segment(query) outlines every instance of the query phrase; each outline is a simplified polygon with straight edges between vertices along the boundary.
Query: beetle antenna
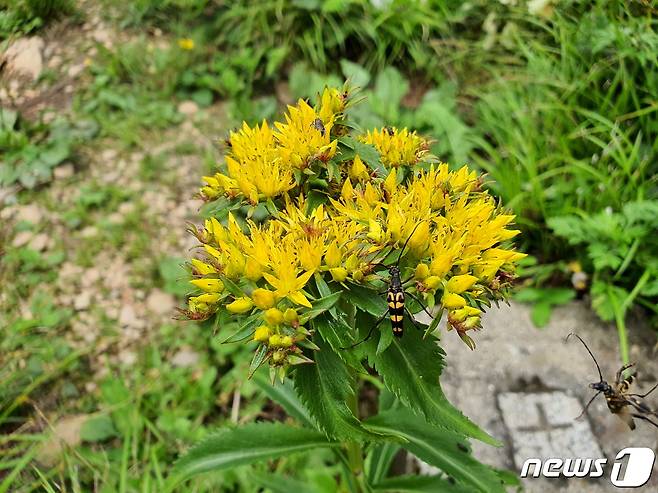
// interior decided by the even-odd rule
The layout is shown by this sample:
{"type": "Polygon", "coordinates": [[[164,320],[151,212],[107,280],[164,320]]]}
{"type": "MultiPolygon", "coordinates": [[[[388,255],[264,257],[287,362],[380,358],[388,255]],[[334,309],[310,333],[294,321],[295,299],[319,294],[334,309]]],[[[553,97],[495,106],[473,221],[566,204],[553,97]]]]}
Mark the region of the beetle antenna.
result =
{"type": "Polygon", "coordinates": [[[577,337],[584,346],[592,358],[597,368],[600,378],[600,382],[604,382],[602,375],[600,367],[596,359],[591,351],[587,345],[581,337],[574,333],[570,333],[567,337],[567,342],[569,338],[569,337],[573,336],[577,337]]]}
{"type": "Polygon", "coordinates": [[[410,240],[415,232],[422,223],[422,221],[421,221],[414,227],[411,233],[405,242],[403,246],[402,250],[401,250],[397,260],[396,265],[399,265],[399,263],[410,240]]]}

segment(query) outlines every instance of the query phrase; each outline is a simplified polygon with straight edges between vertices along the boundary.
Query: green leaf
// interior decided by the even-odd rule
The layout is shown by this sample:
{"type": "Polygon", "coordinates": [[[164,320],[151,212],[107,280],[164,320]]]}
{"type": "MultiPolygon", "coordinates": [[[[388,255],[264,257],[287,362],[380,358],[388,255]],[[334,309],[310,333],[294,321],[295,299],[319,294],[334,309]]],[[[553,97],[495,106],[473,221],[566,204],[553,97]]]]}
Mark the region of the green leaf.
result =
{"type": "Polygon", "coordinates": [[[342,318],[335,319],[325,316],[317,318],[312,325],[319,333],[323,340],[327,342],[336,353],[342,356],[341,351],[345,348],[349,347],[354,343],[353,330],[342,318]]]}
{"type": "Polygon", "coordinates": [[[189,452],[175,464],[170,484],[174,485],[184,479],[200,473],[234,468],[238,466],[265,460],[269,460],[301,452],[309,452],[318,448],[339,447],[339,443],[330,441],[322,434],[314,430],[293,427],[277,423],[256,423],[233,429],[222,429],[191,448],[189,452]]]}
{"type": "Polygon", "coordinates": [[[344,363],[321,338],[317,338],[316,342],[321,349],[315,353],[315,364],[302,365],[296,369],[294,376],[297,394],[319,427],[330,437],[338,437],[347,441],[353,441],[370,440],[381,437],[365,429],[346,404],[350,399],[354,399],[354,380],[344,363]]]}
{"type": "Polygon", "coordinates": [[[466,493],[474,491],[470,488],[467,488],[439,476],[428,476],[407,475],[388,478],[372,486],[373,492],[386,493],[434,493],[438,492],[455,493],[466,493]]]}
{"type": "Polygon", "coordinates": [[[118,436],[117,431],[114,426],[111,417],[107,415],[100,415],[91,418],[84,422],[81,428],[80,435],[83,441],[96,442],[101,441],[118,436]]]}
{"type": "Polygon", "coordinates": [[[255,352],[250,365],[249,371],[248,378],[251,378],[255,372],[264,362],[267,358],[267,353],[268,347],[262,343],[255,352]]]}
{"type": "Polygon", "coordinates": [[[313,422],[307,411],[297,396],[294,387],[289,379],[285,380],[281,385],[271,385],[269,378],[260,373],[255,373],[253,380],[260,389],[273,401],[282,406],[285,411],[292,417],[304,425],[310,427],[314,426],[313,422]]]}
{"type": "Polygon", "coordinates": [[[369,484],[377,483],[386,477],[389,471],[394,458],[401,448],[398,443],[388,442],[374,444],[371,446],[366,457],[364,465],[369,484]]]}
{"type": "Polygon", "coordinates": [[[401,446],[425,462],[436,467],[453,478],[458,482],[476,490],[488,493],[501,492],[505,491],[496,472],[474,459],[469,453],[464,451],[464,439],[457,434],[436,427],[406,409],[400,408],[385,412],[366,421],[368,426],[377,431],[396,433],[408,440],[401,446]]]}
{"type": "MultiPolygon", "coordinates": [[[[246,319],[240,326],[236,332],[222,340],[221,343],[224,344],[232,343],[242,341],[249,337],[255,330],[258,325],[262,323],[262,319],[260,314],[255,314],[246,319]]],[[[219,317],[219,314],[216,315],[219,317]]]]}
{"type": "Polygon", "coordinates": [[[372,97],[372,105],[384,119],[391,121],[398,121],[400,103],[409,89],[409,84],[399,71],[392,67],[387,67],[377,75],[372,97]]]}
{"type": "Polygon", "coordinates": [[[377,317],[380,317],[388,308],[385,299],[377,294],[374,290],[365,288],[357,285],[349,284],[349,290],[346,294],[346,296],[351,303],[361,310],[377,317]]]}
{"type": "Polygon", "coordinates": [[[439,379],[444,363],[445,354],[432,337],[424,340],[418,330],[405,331],[403,338],[395,338],[387,350],[374,357],[374,365],[384,380],[385,385],[400,399],[415,412],[421,414],[430,422],[449,429],[494,445],[498,445],[497,441],[473,423],[458,410],[452,406],[445,396],[440,386],[439,379]]]}
{"type": "Polygon", "coordinates": [[[190,291],[190,286],[185,279],[189,278],[189,274],[183,266],[186,259],[174,257],[168,257],[163,259],[159,263],[159,273],[164,282],[164,290],[174,295],[183,296],[190,291]]]}
{"type": "Polygon", "coordinates": [[[300,323],[304,324],[308,321],[313,319],[331,308],[335,305],[342,295],[342,291],[339,291],[314,301],[312,309],[305,312],[300,316],[300,323]]]}
{"type": "Polygon", "coordinates": [[[370,80],[370,73],[363,67],[346,59],[342,59],[340,62],[341,69],[345,77],[350,80],[351,84],[356,87],[362,88],[366,88],[370,80]]]}
{"type": "Polygon", "coordinates": [[[372,169],[381,177],[387,176],[388,172],[381,161],[381,158],[378,152],[374,146],[360,142],[350,137],[341,137],[338,141],[346,146],[351,150],[342,152],[340,156],[341,161],[351,160],[357,155],[372,169]]]}
{"type": "Polygon", "coordinates": [[[542,301],[535,303],[532,307],[531,314],[531,318],[535,327],[542,328],[546,326],[550,320],[553,305],[547,302],[542,301]]]}
{"type": "Polygon", "coordinates": [[[254,481],[268,491],[275,493],[288,493],[292,492],[299,493],[316,493],[319,491],[315,488],[310,486],[304,482],[299,480],[283,476],[282,474],[266,473],[255,471],[250,471],[249,474],[254,481]]]}

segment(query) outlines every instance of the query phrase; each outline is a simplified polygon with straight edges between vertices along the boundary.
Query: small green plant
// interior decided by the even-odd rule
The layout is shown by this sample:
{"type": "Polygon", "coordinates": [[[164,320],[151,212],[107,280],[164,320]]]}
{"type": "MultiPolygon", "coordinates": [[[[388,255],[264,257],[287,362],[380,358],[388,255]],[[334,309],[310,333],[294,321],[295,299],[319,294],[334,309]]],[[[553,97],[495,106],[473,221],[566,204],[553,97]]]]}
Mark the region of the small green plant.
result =
{"type": "Polygon", "coordinates": [[[74,146],[83,138],[87,138],[95,134],[95,126],[83,121],[72,125],[64,119],[59,119],[49,125],[43,124],[34,124],[20,119],[17,112],[5,109],[0,109],[0,151],[3,155],[0,170],[0,185],[8,186],[17,183],[27,188],[31,188],[49,181],[52,177],[52,169],[73,156],[74,146]]]}
{"type": "MultiPolygon", "coordinates": [[[[169,479],[171,489],[181,481],[202,472],[220,471],[303,452],[321,457],[340,471],[331,480],[331,491],[367,492],[373,489],[415,489],[419,483],[432,490],[450,489],[451,481],[475,491],[504,491],[505,476],[473,459],[467,439],[474,438],[493,445],[497,442],[454,408],[444,395],[439,382],[445,354],[438,344],[440,313],[447,312],[447,325],[470,349],[475,349],[474,333],[481,327],[480,314],[492,303],[505,298],[518,260],[525,256],[514,251],[510,241],[519,231],[507,229],[514,217],[506,214],[480,186],[479,176],[465,167],[453,172],[429,153],[429,142],[412,131],[390,127],[356,132],[348,116],[353,97],[349,89],[324,89],[315,108],[302,100],[290,107],[283,121],[249,127],[246,123],[230,136],[226,163],[215,175],[205,177],[201,195],[207,200],[204,229],[190,228],[202,246],[203,257],[190,259],[191,283],[197,290],[180,313],[192,320],[212,320],[223,342],[252,344],[253,355],[249,371],[263,389],[295,421],[294,425],[277,422],[257,422],[211,434],[178,461],[169,479]],[[442,471],[432,477],[396,476],[389,473],[394,457],[403,449],[442,471]],[[416,314],[434,307],[436,316],[424,322],[416,321],[416,314]],[[368,385],[379,397],[365,400],[362,391],[368,385]],[[261,367],[268,367],[269,379],[262,374],[261,367]]],[[[285,483],[305,475],[287,471],[269,476],[273,482],[285,483]]]]}
{"type": "Polygon", "coordinates": [[[575,247],[586,270],[593,273],[591,289],[592,307],[604,321],[615,320],[619,333],[620,350],[624,362],[629,363],[629,351],[625,320],[628,309],[636,302],[658,315],[658,239],[658,201],[645,200],[626,203],[618,212],[605,210],[595,214],[584,213],[550,218],[548,224],[554,232],[575,247]]]}
{"type": "Polygon", "coordinates": [[[0,41],[14,34],[18,33],[27,34],[38,29],[51,20],[59,16],[70,14],[74,11],[74,2],[71,0],[0,0],[0,41]]]}

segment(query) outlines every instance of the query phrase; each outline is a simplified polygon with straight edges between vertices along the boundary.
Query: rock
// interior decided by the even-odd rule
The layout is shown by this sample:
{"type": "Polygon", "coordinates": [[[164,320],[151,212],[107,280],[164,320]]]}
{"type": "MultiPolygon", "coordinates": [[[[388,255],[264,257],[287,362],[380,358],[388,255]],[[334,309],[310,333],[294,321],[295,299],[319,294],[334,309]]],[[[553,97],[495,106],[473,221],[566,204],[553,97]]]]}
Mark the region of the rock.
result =
{"type": "Polygon", "coordinates": [[[83,238],[90,238],[96,236],[98,233],[98,229],[94,226],[86,226],[80,233],[83,238]]]}
{"type": "Polygon", "coordinates": [[[33,236],[31,232],[27,231],[20,231],[14,238],[12,245],[13,247],[18,248],[25,246],[31,240],[33,236]]]}
{"type": "Polygon", "coordinates": [[[54,465],[57,461],[61,453],[68,447],[74,448],[81,443],[81,432],[83,424],[89,419],[89,415],[75,415],[62,418],[54,424],[51,435],[47,440],[43,442],[37,454],[37,460],[42,463],[48,465],[54,465]]]}
{"type": "Polygon", "coordinates": [[[188,347],[183,347],[177,352],[171,360],[171,364],[176,367],[184,368],[193,366],[197,364],[199,360],[199,354],[188,347]]]}
{"type": "Polygon", "coordinates": [[[48,61],[48,67],[54,69],[58,68],[62,63],[62,57],[59,55],[53,55],[48,61]]]}
{"type": "Polygon", "coordinates": [[[199,111],[198,104],[193,101],[188,100],[181,102],[178,106],[178,112],[184,115],[189,116],[193,115],[199,111]]]}
{"type": "Polygon", "coordinates": [[[43,57],[42,52],[44,47],[44,43],[43,39],[37,36],[26,38],[21,38],[14,42],[6,51],[1,61],[7,64],[7,72],[29,77],[35,81],[40,75],[43,69],[43,57]]]}
{"type": "Polygon", "coordinates": [[[50,240],[49,236],[43,233],[41,233],[34,236],[29,242],[28,247],[33,250],[40,252],[46,250],[50,245],[50,240]]]}
{"type": "Polygon", "coordinates": [[[69,67],[67,71],[67,75],[72,78],[75,78],[83,72],[85,68],[85,64],[77,64],[69,67]]]}
{"type": "Polygon", "coordinates": [[[91,293],[88,291],[84,291],[74,298],[74,306],[75,310],[79,311],[86,310],[90,306],[91,298],[91,293]]]}
{"type": "Polygon", "coordinates": [[[67,179],[74,175],[74,167],[72,163],[67,163],[57,167],[54,171],[54,175],[55,179],[67,179]]]}
{"type": "Polygon", "coordinates": [[[115,160],[118,156],[118,152],[114,149],[105,149],[101,154],[101,160],[106,162],[110,162],[115,160]]]}
{"type": "Polygon", "coordinates": [[[118,358],[121,363],[126,366],[132,366],[136,363],[137,359],[137,355],[134,351],[123,350],[118,354],[118,358]]]}
{"type": "Polygon", "coordinates": [[[158,289],[151,291],[146,300],[146,305],[148,310],[156,315],[163,316],[172,314],[175,306],[175,301],[173,296],[158,289]]]}
{"type": "Polygon", "coordinates": [[[144,320],[138,317],[133,306],[125,303],[121,309],[119,315],[119,322],[122,327],[129,329],[139,329],[144,327],[144,320]]]}
{"type": "Polygon", "coordinates": [[[40,223],[44,216],[44,212],[42,208],[35,204],[28,204],[30,205],[21,206],[17,208],[16,215],[16,220],[20,222],[21,221],[25,221],[36,225],[36,224],[40,223]]]}
{"type": "Polygon", "coordinates": [[[118,208],[118,212],[124,216],[129,214],[133,212],[135,209],[135,204],[132,202],[124,202],[120,204],[118,208]]]}
{"type": "Polygon", "coordinates": [[[92,32],[92,38],[97,42],[104,45],[107,48],[111,48],[113,44],[111,37],[111,31],[106,28],[98,28],[92,32]]]}

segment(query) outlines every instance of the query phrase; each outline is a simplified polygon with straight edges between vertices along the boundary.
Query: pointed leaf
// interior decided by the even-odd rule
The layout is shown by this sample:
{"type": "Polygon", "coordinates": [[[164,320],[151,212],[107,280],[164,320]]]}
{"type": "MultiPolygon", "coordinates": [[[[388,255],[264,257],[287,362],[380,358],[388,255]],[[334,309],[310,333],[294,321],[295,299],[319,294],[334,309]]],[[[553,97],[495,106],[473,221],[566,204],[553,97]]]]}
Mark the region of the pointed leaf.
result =
{"type": "Polygon", "coordinates": [[[222,429],[191,448],[174,466],[172,482],[177,482],[188,477],[201,473],[216,470],[231,468],[260,461],[273,459],[295,453],[310,451],[318,448],[339,447],[339,443],[330,441],[321,433],[314,430],[293,427],[277,423],[256,423],[233,429],[222,429]]]}
{"type": "Polygon", "coordinates": [[[355,285],[349,285],[349,293],[345,293],[348,300],[361,310],[377,317],[381,316],[388,309],[385,299],[377,294],[374,290],[355,285]]]}
{"type": "Polygon", "coordinates": [[[382,436],[370,432],[364,428],[348,406],[347,402],[354,397],[353,389],[354,381],[343,361],[335,354],[327,343],[318,337],[316,341],[321,350],[315,353],[315,364],[299,366],[295,372],[295,388],[298,395],[319,427],[330,437],[338,437],[348,441],[371,440],[382,436]]]}
{"type": "Polygon", "coordinates": [[[287,413],[304,425],[310,427],[314,426],[311,418],[296,394],[293,386],[290,380],[285,380],[283,384],[274,386],[270,384],[270,380],[261,373],[256,373],[253,380],[264,393],[273,401],[282,406],[287,413]]]}
{"type": "Polygon", "coordinates": [[[265,344],[261,344],[256,351],[251,361],[249,371],[248,378],[251,378],[255,372],[264,362],[267,358],[267,354],[268,348],[265,344]]]}
{"type": "Polygon", "coordinates": [[[374,358],[374,365],[384,380],[385,385],[408,406],[415,412],[424,416],[428,421],[443,427],[494,445],[499,443],[478,427],[451,405],[441,389],[439,378],[444,362],[444,353],[433,338],[423,340],[418,331],[410,330],[401,339],[395,338],[388,349],[374,358]]]}
{"type": "Polygon", "coordinates": [[[505,492],[501,480],[495,471],[479,462],[468,453],[464,451],[464,439],[459,435],[434,426],[406,409],[399,408],[394,410],[387,411],[368,420],[369,428],[383,432],[392,432],[403,436],[407,441],[402,443],[401,446],[429,464],[436,467],[462,484],[471,488],[488,493],[505,492]]]}
{"type": "Polygon", "coordinates": [[[374,444],[370,449],[365,460],[365,469],[366,475],[370,484],[377,483],[382,480],[387,476],[394,458],[401,448],[398,443],[389,442],[385,442],[380,444],[374,444]]]}
{"type": "Polygon", "coordinates": [[[300,323],[303,324],[328,310],[334,306],[340,298],[342,294],[342,291],[339,291],[314,301],[312,309],[305,312],[300,316],[300,323]]]}

